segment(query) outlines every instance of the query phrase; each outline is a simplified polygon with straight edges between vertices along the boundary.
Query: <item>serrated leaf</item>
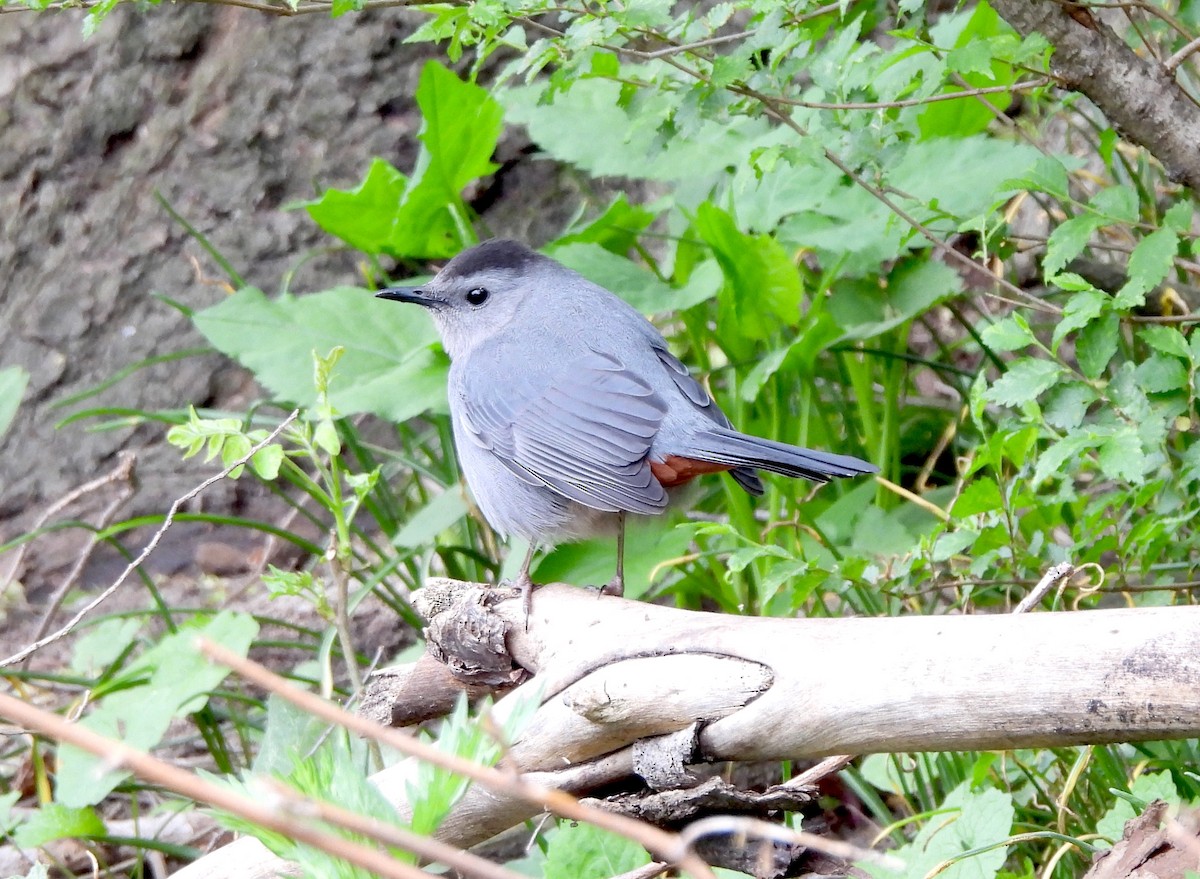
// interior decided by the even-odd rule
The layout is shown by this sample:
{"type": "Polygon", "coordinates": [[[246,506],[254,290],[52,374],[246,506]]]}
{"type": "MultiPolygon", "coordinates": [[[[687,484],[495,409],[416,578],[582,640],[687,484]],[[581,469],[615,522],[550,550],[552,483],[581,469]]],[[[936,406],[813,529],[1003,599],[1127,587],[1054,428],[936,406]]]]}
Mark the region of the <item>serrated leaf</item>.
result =
{"type": "Polygon", "coordinates": [[[408,187],[408,177],[382,158],[374,158],[365,177],[358,187],[348,190],[326,189],[319,199],[305,206],[310,216],[321,228],[359,250],[369,254],[379,254],[385,252],[391,240],[399,206],[408,187]]]}
{"type": "Polygon", "coordinates": [[[1135,308],[1144,304],[1146,294],[1166,278],[1172,267],[1178,247],[1178,237],[1172,229],[1163,228],[1149,234],[1136,245],[1129,259],[1127,268],[1128,280],[1114,298],[1115,307],[1123,309],[1135,308]]]}
{"type": "Polygon", "coordinates": [[[1059,224],[1051,233],[1047,241],[1046,252],[1043,262],[1043,272],[1046,277],[1058,275],[1070,260],[1079,255],[1087,244],[1093,232],[1103,224],[1103,219],[1091,214],[1082,214],[1059,224]]]}
{"type": "Polygon", "coordinates": [[[1136,221],[1138,216],[1138,196],[1132,187],[1125,185],[1114,185],[1101,190],[1089,201],[1088,208],[1109,222],[1131,223],[1136,221]]]}
{"type": "Polygon", "coordinates": [[[1080,425],[1090,405],[1096,401],[1097,393],[1093,388],[1081,382],[1071,382],[1059,386],[1052,391],[1043,407],[1043,417],[1048,425],[1060,430],[1072,430],[1080,425]]]}
{"type": "Polygon", "coordinates": [[[1107,478],[1139,483],[1146,469],[1146,458],[1141,441],[1134,427],[1128,425],[1112,435],[1102,439],[1098,447],[1098,462],[1101,470],[1107,478]]]}
{"type": "Polygon", "coordinates": [[[331,380],[330,401],[342,415],[367,412],[400,422],[427,411],[446,412],[445,388],[447,361],[435,348],[436,333],[423,309],[373,299],[368,292],[354,288],[339,288],[302,297],[285,295],[271,300],[254,288],[245,288],[193,316],[196,327],[219,350],[251,369],[259,381],[280,399],[304,406],[314,406],[318,400],[312,383],[311,352],[343,345],[347,350],[331,380]]]}
{"type": "Polygon", "coordinates": [[[1032,480],[1033,485],[1037,485],[1052,476],[1060,475],[1063,465],[1086,449],[1091,448],[1098,442],[1098,438],[1083,431],[1075,431],[1053,444],[1038,457],[1032,480]]]}
{"type": "Polygon", "coordinates": [[[939,563],[944,562],[958,555],[973,544],[979,533],[966,529],[941,533],[936,539],[931,555],[933,561],[939,563]]]}
{"type": "Polygon", "coordinates": [[[1051,348],[1056,351],[1061,341],[1067,334],[1085,326],[1101,314],[1111,302],[1111,297],[1101,291],[1089,290],[1074,294],[1064,307],[1062,319],[1055,325],[1052,338],[1051,348]]]}
{"type": "Polygon", "coordinates": [[[1188,370],[1178,358],[1160,354],[1155,354],[1138,365],[1135,373],[1142,390],[1148,393],[1162,393],[1185,389],[1189,383],[1188,370]]]}
{"type": "Polygon", "coordinates": [[[986,398],[1000,405],[1014,407],[1033,400],[1060,379],[1063,373],[1061,366],[1055,362],[1049,360],[1032,358],[1024,358],[1011,364],[1005,374],[996,380],[986,393],[986,398]]]}
{"type": "Polygon", "coordinates": [[[1193,213],[1193,207],[1191,202],[1186,199],[1175,204],[1165,212],[1162,224],[1180,233],[1187,233],[1191,228],[1193,213]]]}
{"type": "Polygon", "coordinates": [[[994,352],[1001,353],[1022,349],[1035,343],[1036,339],[1026,320],[1018,314],[1014,313],[996,323],[986,326],[981,334],[983,344],[994,352]]]}
{"type": "Polygon", "coordinates": [[[1003,497],[999,487],[995,480],[988,477],[981,476],[972,480],[963,490],[955,501],[951,512],[956,517],[965,517],[1002,508],[1003,504],[1003,497]]]}
{"type": "Polygon", "coordinates": [[[1186,338],[1177,328],[1168,326],[1155,326],[1151,325],[1138,330],[1138,338],[1153,349],[1162,353],[1183,358],[1190,361],[1192,356],[1186,338]]]}
{"type": "Polygon", "coordinates": [[[1097,379],[1102,374],[1118,348],[1119,318],[1115,313],[1110,313],[1090,323],[1080,331],[1076,340],[1076,357],[1082,373],[1090,379],[1097,379]]]}

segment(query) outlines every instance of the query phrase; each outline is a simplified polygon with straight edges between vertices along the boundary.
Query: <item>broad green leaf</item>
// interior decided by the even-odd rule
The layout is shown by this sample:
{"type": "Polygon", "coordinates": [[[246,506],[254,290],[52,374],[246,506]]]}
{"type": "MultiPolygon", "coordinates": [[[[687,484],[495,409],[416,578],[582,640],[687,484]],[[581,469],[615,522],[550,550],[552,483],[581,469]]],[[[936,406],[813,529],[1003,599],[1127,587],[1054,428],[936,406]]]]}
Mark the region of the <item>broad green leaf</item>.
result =
{"type": "MultiPolygon", "coordinates": [[[[646,593],[652,584],[662,573],[659,567],[662,563],[681,557],[687,552],[691,541],[689,529],[671,527],[671,516],[664,516],[657,519],[638,517],[627,522],[625,562],[626,597],[637,598],[646,593]]],[[[600,586],[608,582],[615,574],[616,552],[616,538],[612,536],[559,545],[538,564],[535,571],[537,582],[567,582],[583,585],[600,586]]]]}
{"type": "Polygon", "coordinates": [[[1082,374],[1091,379],[1097,379],[1104,371],[1117,349],[1119,332],[1119,317],[1111,312],[1103,317],[1090,323],[1080,331],[1076,340],[1076,355],[1082,374]]]}
{"type": "Polygon", "coordinates": [[[375,158],[362,183],[353,190],[327,189],[318,200],[306,204],[307,212],[321,228],[365,253],[378,254],[385,252],[392,236],[399,205],[408,186],[408,178],[383,159],[375,158]]]}
{"type": "Polygon", "coordinates": [[[1070,162],[1072,169],[1080,166],[1082,160],[1070,157],[1041,155],[1027,173],[1003,182],[998,188],[1000,192],[1022,190],[1028,190],[1044,192],[1062,200],[1069,198],[1070,180],[1067,168],[1063,162],[1070,162]]]}
{"type": "Polygon", "coordinates": [[[1117,308],[1125,309],[1138,307],[1144,304],[1146,294],[1166,278],[1171,269],[1178,247],[1178,235],[1170,228],[1162,228],[1144,237],[1135,247],[1129,259],[1127,268],[1128,280],[1115,297],[1114,303],[1117,308]]]}
{"type": "Polygon", "coordinates": [[[553,248],[549,255],[578,272],[590,281],[608,289],[645,314],[684,310],[716,295],[718,286],[714,284],[705,288],[698,285],[679,289],[673,287],[656,277],[651,271],[595,243],[573,243],[553,248]]]}
{"type": "Polygon", "coordinates": [[[1003,865],[1007,854],[1002,842],[1010,836],[1015,812],[1011,795],[991,787],[972,791],[969,782],[963,782],[946,796],[935,814],[926,819],[913,842],[891,852],[906,865],[901,873],[876,865],[859,863],[858,867],[875,877],[902,877],[906,879],[923,879],[934,873],[941,879],[992,879],[1003,865]],[[968,852],[976,852],[970,857],[959,859],[968,852]],[[952,863],[938,870],[947,861],[952,863]]]}
{"type": "Polygon", "coordinates": [[[1070,382],[1061,384],[1050,392],[1043,406],[1043,417],[1050,426],[1060,430],[1072,430],[1080,425],[1090,405],[1097,401],[1097,393],[1093,388],[1081,382],[1070,382]]]}
{"type": "Polygon", "coordinates": [[[20,367],[14,366],[0,369],[0,438],[4,435],[11,424],[22,398],[30,375],[20,367]]]}
{"type": "MultiPolygon", "coordinates": [[[[201,657],[195,643],[199,634],[244,656],[259,628],[249,615],[225,611],[166,637],[123,670],[80,723],[89,730],[147,752],[157,745],[174,719],[199,710],[206,703],[212,690],[229,674],[229,669],[201,657]]],[[[85,807],[99,802],[129,773],[110,769],[107,761],[65,744],[59,748],[56,801],[68,807],[85,807]]]]}
{"type": "Polygon", "coordinates": [[[127,649],[135,639],[142,627],[142,621],[136,618],[124,618],[112,617],[99,623],[76,640],[71,661],[71,669],[81,675],[93,678],[97,677],[127,649]]]}
{"type": "MultiPolygon", "coordinates": [[[[1131,785],[1130,792],[1133,796],[1147,804],[1159,799],[1174,805],[1180,802],[1179,793],[1169,771],[1142,773],[1131,785]]],[[[1112,807],[1097,823],[1096,832],[1114,842],[1122,838],[1125,824],[1139,814],[1132,803],[1123,798],[1116,798],[1112,807]]],[[[1099,845],[1105,848],[1109,846],[1100,840],[1099,845]]]]}
{"type": "Polygon", "coordinates": [[[544,867],[544,879],[605,879],[627,873],[650,862],[650,856],[642,846],[626,838],[587,824],[579,824],[571,826],[560,826],[550,840],[544,867]]]}
{"type": "Polygon", "coordinates": [[[412,549],[419,549],[427,547],[432,544],[438,535],[452,526],[467,514],[469,507],[461,490],[457,486],[453,486],[434,497],[431,501],[411,516],[392,540],[394,546],[412,549]]]}
{"type": "Polygon", "coordinates": [[[569,244],[598,244],[620,256],[626,255],[637,245],[640,234],[655,220],[655,213],[643,207],[630,204],[625,195],[621,193],[602,214],[574,231],[567,233],[553,242],[553,248],[569,244]]]}
{"type": "Polygon", "coordinates": [[[1131,223],[1136,221],[1138,216],[1138,196],[1132,187],[1125,185],[1114,185],[1100,190],[1089,202],[1088,209],[1098,215],[1107,222],[1131,223]]]}
{"type": "Polygon", "coordinates": [[[1189,199],[1178,202],[1165,212],[1163,219],[1163,225],[1179,233],[1186,233],[1190,231],[1193,214],[1193,206],[1189,199]]]}
{"type": "Polygon", "coordinates": [[[56,839],[73,839],[78,840],[104,837],[107,833],[107,828],[94,809],[87,807],[72,808],[58,803],[49,803],[39,806],[17,829],[13,836],[16,844],[23,848],[36,848],[56,839]]]}
{"type": "Polygon", "coordinates": [[[727,284],[718,296],[723,317],[719,322],[719,334],[734,341],[767,339],[783,326],[795,325],[800,319],[799,309],[802,287],[798,271],[781,245],[768,235],[752,236],[742,233],[728,214],[707,202],[700,206],[694,222],[694,229],[711,248],[725,275],[727,284]]]}
{"type": "Polygon", "coordinates": [[[259,381],[280,399],[310,407],[317,402],[312,380],[311,353],[342,345],[346,350],[331,380],[330,400],[342,416],[366,411],[399,422],[428,411],[445,412],[446,359],[434,347],[437,335],[427,315],[418,307],[376,300],[366,291],[355,288],[339,288],[301,297],[286,294],[272,300],[254,288],[245,288],[193,317],[198,330],[219,350],[251,369],[259,381]]]}
{"type": "Polygon", "coordinates": [[[936,539],[931,556],[934,562],[944,562],[958,555],[973,544],[978,537],[978,533],[968,529],[943,532],[936,539]]]}
{"type": "Polygon", "coordinates": [[[1058,363],[1049,360],[1032,358],[1023,358],[1011,364],[1005,374],[998,378],[986,392],[986,398],[1000,405],[1014,407],[1033,400],[1060,380],[1063,374],[1063,369],[1058,363]]]}

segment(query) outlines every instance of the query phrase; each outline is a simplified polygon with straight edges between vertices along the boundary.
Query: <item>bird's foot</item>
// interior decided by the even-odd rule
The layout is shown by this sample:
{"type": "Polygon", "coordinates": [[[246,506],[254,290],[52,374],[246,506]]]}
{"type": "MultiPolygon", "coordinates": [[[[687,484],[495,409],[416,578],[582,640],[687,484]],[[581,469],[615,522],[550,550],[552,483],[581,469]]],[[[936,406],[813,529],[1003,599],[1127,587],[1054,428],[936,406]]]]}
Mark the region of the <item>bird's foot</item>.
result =
{"type": "Polygon", "coordinates": [[[512,588],[517,589],[520,595],[525,630],[528,631],[529,625],[529,618],[532,608],[532,595],[536,586],[531,579],[528,573],[522,572],[511,584],[512,588]]]}
{"type": "Polygon", "coordinates": [[[602,596],[606,595],[618,597],[623,597],[624,593],[624,585],[622,576],[618,575],[612,578],[609,582],[598,589],[598,594],[602,596]]]}

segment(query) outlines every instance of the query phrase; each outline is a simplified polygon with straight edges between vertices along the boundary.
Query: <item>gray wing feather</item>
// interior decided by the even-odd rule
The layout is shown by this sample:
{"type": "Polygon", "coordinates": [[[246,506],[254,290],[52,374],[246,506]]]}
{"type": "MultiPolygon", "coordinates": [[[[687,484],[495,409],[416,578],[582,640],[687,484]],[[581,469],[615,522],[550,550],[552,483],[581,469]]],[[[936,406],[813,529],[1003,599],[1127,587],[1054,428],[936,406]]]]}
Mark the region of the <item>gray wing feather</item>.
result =
{"type": "MultiPolygon", "coordinates": [[[[725,428],[732,428],[731,422],[701,384],[691,376],[688,367],[679,360],[665,347],[655,344],[654,351],[681,392],[714,423],[725,428]]],[[[753,495],[760,496],[766,491],[754,467],[737,467],[730,471],[730,475],[744,490],[753,495]]]]}
{"type": "Polygon", "coordinates": [[[663,511],[668,501],[667,493],[651,473],[647,456],[667,406],[646,382],[628,370],[614,356],[590,351],[541,387],[514,380],[501,385],[495,376],[465,375],[462,420],[472,441],[491,451],[505,467],[526,482],[545,485],[567,498],[594,509],[652,514],[663,511]]]}

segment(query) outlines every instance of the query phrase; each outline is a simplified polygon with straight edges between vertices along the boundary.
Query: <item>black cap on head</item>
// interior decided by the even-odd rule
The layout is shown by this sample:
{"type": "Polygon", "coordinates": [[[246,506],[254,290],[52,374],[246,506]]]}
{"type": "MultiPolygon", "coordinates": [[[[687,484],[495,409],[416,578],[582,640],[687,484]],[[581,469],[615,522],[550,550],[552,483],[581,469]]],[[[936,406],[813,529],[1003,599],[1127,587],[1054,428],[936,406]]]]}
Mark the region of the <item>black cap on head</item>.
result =
{"type": "Polygon", "coordinates": [[[452,259],[439,273],[443,279],[464,278],[480,273],[495,270],[520,272],[543,257],[522,243],[508,239],[491,239],[461,253],[452,259]]]}

